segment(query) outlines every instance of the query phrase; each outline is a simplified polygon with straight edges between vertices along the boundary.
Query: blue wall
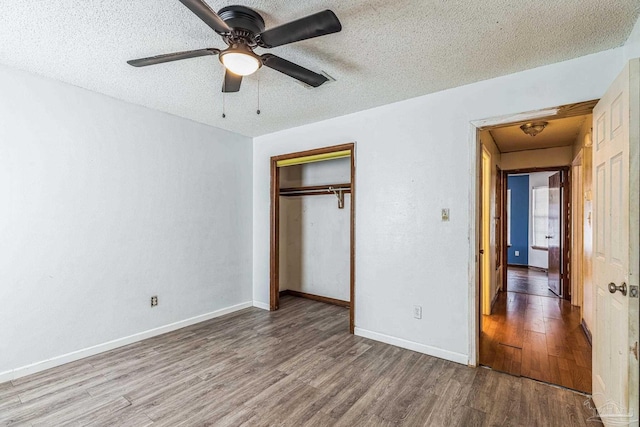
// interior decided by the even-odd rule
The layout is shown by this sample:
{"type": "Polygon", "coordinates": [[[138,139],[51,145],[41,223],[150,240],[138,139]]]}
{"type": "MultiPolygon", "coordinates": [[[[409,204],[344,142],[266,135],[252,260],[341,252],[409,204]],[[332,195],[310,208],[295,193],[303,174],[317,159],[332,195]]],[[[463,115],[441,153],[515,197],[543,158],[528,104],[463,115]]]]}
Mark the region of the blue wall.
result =
{"type": "Polygon", "coordinates": [[[528,230],[529,218],[529,175],[521,176],[508,176],[508,187],[511,191],[511,245],[508,249],[508,264],[528,265],[528,248],[529,244],[528,240],[529,234],[528,230]],[[516,251],[519,251],[519,256],[514,255],[516,251]]]}

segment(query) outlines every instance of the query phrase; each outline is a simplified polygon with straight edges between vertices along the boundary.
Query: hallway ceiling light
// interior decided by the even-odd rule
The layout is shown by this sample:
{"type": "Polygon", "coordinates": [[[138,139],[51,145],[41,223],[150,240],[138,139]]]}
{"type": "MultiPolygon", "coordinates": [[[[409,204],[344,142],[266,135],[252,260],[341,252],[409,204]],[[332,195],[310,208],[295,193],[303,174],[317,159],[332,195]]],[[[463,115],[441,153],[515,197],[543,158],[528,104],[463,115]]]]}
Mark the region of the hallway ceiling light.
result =
{"type": "Polygon", "coordinates": [[[543,131],[548,124],[548,122],[540,121],[542,122],[532,122],[526,123],[520,126],[521,130],[526,134],[531,136],[534,137],[538,134],[543,131]]]}

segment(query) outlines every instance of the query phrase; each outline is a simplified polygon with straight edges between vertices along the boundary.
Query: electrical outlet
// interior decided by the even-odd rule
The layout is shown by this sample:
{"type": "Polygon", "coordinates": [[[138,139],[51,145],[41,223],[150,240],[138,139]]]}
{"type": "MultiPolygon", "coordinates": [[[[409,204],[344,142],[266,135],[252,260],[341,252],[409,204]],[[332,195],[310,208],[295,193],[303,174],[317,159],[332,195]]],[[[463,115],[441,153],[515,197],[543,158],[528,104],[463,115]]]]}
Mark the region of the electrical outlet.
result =
{"type": "Polygon", "coordinates": [[[520,252],[519,251],[515,251],[515,256],[520,256],[520,252]]]}
{"type": "Polygon", "coordinates": [[[441,211],[441,217],[443,222],[445,221],[449,221],[450,216],[449,213],[449,209],[447,208],[443,208],[441,211]]]}
{"type": "Polygon", "coordinates": [[[413,310],[413,314],[414,318],[419,319],[423,318],[422,317],[422,307],[418,305],[414,305],[413,310]]]}
{"type": "Polygon", "coordinates": [[[153,307],[158,305],[158,297],[156,296],[152,296],[151,299],[151,306],[153,307]]]}

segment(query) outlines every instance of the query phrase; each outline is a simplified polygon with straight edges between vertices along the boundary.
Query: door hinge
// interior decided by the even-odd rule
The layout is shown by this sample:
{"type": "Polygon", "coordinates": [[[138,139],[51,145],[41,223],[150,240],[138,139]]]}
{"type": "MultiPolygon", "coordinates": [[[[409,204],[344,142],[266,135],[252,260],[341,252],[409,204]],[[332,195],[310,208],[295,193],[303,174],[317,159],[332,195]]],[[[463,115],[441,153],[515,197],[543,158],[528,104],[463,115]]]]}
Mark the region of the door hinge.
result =
{"type": "Polygon", "coordinates": [[[638,341],[636,341],[635,344],[631,349],[633,353],[636,360],[638,360],[638,341]]]}

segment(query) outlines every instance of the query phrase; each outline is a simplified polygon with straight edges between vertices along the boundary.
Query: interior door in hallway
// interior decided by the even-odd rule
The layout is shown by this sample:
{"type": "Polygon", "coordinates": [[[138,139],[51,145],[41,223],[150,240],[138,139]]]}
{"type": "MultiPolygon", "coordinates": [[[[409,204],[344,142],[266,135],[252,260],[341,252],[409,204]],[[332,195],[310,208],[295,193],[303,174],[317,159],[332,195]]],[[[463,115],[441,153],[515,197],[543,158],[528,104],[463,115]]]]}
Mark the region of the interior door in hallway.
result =
{"type": "Polygon", "coordinates": [[[593,265],[595,313],[593,340],[593,399],[605,426],[620,425],[638,425],[638,304],[637,291],[639,257],[638,196],[640,121],[640,59],[634,59],[627,65],[595,107],[593,117],[594,139],[593,143],[594,235],[593,265]]]}
{"type": "Polygon", "coordinates": [[[548,232],[546,237],[548,248],[548,283],[549,289],[557,295],[562,297],[562,268],[561,270],[562,261],[561,238],[562,234],[561,229],[561,213],[562,179],[561,172],[558,172],[549,177],[548,208],[548,232]]]}

